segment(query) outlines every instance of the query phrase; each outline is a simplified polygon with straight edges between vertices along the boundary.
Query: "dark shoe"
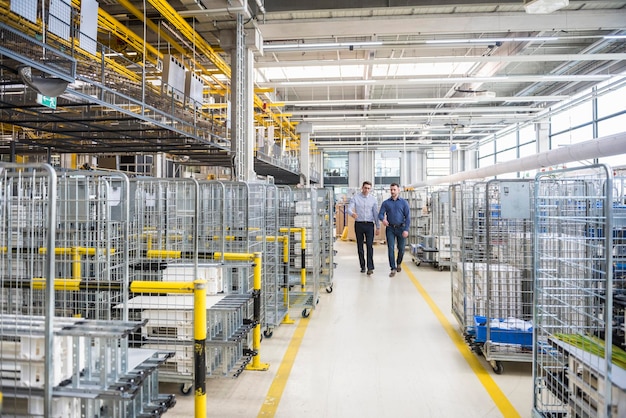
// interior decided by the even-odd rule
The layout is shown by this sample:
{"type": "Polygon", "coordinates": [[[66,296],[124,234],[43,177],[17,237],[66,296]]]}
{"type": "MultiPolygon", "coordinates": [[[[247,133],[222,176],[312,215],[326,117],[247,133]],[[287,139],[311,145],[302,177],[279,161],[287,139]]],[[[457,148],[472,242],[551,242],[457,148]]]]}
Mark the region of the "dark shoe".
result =
{"type": "Polygon", "coordinates": [[[365,273],[366,272],[365,268],[363,268],[359,271],[362,273],[365,273]]]}
{"type": "Polygon", "coordinates": [[[396,270],[398,273],[402,271],[402,269],[399,265],[396,270]]]}
{"type": "Polygon", "coordinates": [[[389,275],[389,277],[394,277],[396,273],[396,269],[392,269],[389,275]]]}
{"type": "Polygon", "coordinates": [[[373,274],[373,270],[368,270],[367,273],[367,275],[372,275],[373,274]]]}

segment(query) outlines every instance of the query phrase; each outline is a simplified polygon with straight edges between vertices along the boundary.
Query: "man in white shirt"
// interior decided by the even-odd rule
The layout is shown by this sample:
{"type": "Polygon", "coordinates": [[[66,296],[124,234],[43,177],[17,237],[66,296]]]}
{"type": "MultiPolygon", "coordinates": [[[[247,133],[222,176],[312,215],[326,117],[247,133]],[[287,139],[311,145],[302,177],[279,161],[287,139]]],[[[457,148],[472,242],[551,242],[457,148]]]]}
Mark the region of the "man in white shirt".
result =
{"type": "Polygon", "coordinates": [[[373,185],[368,181],[364,181],[361,189],[361,193],[355,194],[350,201],[347,210],[348,215],[352,217],[355,221],[355,233],[357,244],[357,249],[360,263],[361,273],[367,272],[367,275],[372,275],[374,270],[373,253],[373,245],[374,235],[378,235],[380,230],[380,222],[378,218],[378,203],[376,198],[370,194],[373,185]],[[366,246],[366,259],[363,247],[364,242],[366,246]]]}

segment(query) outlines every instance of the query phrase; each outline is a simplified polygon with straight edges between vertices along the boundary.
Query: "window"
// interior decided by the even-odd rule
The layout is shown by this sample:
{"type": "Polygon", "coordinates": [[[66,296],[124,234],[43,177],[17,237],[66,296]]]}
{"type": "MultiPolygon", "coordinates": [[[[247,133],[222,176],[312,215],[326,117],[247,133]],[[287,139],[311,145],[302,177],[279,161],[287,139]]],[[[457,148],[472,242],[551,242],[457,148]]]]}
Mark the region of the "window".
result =
{"type": "Polygon", "coordinates": [[[614,90],[609,93],[603,95],[598,97],[597,102],[598,114],[598,118],[602,118],[619,112],[623,112],[625,109],[623,98],[626,93],[626,87],[622,87],[614,90]]]}
{"type": "Polygon", "coordinates": [[[602,137],[622,132],[626,129],[626,114],[622,114],[617,116],[603,120],[598,123],[598,136],[602,137]]]}
{"type": "Polygon", "coordinates": [[[426,153],[426,180],[435,178],[445,176],[450,174],[450,155],[449,151],[445,150],[433,150],[426,153]]]}
{"type": "MultiPolygon", "coordinates": [[[[551,121],[551,132],[557,133],[565,131],[573,127],[576,127],[591,122],[593,118],[592,105],[592,101],[586,101],[567,110],[552,116],[551,121]]],[[[593,139],[590,137],[586,139],[593,139]]]]}
{"type": "Polygon", "coordinates": [[[567,146],[586,141],[593,139],[593,132],[592,125],[590,124],[580,128],[564,132],[560,134],[552,136],[550,141],[551,145],[550,149],[556,149],[560,147],[567,146]]]}
{"type": "Polygon", "coordinates": [[[348,185],[348,152],[325,152],[323,156],[324,184],[335,185],[333,184],[348,185]]]}
{"type": "MultiPolygon", "coordinates": [[[[504,136],[496,139],[495,144],[496,142],[496,152],[500,152],[504,150],[508,150],[517,146],[517,130],[504,136]]],[[[496,158],[499,160],[501,158],[496,158]]]]}
{"type": "Polygon", "coordinates": [[[375,185],[388,185],[394,182],[400,183],[400,163],[401,153],[398,151],[377,151],[375,154],[375,185]]]}

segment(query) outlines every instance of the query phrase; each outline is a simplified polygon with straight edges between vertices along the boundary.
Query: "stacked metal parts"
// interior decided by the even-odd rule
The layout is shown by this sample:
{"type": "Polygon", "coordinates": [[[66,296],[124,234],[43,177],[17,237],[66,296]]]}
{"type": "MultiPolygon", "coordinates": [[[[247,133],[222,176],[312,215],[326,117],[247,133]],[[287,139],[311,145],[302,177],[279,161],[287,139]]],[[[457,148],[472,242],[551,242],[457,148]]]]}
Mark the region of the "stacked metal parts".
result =
{"type": "Polygon", "coordinates": [[[56,173],[48,166],[3,164],[0,179],[2,186],[0,237],[2,241],[0,255],[0,335],[0,364],[2,371],[3,416],[58,417],[80,416],[103,417],[159,416],[175,404],[174,396],[158,394],[158,367],[172,354],[163,350],[129,348],[129,336],[141,329],[146,321],[131,321],[124,306],[129,292],[128,179],[121,174],[75,171],[56,173]]]}
{"type": "Polygon", "coordinates": [[[626,200],[626,178],[606,166],[599,165],[576,169],[558,170],[536,176],[535,262],[536,270],[534,317],[535,330],[533,375],[535,388],[533,403],[533,415],[545,417],[564,416],[605,417],[620,417],[626,414],[626,359],[624,331],[626,260],[626,200]]]}

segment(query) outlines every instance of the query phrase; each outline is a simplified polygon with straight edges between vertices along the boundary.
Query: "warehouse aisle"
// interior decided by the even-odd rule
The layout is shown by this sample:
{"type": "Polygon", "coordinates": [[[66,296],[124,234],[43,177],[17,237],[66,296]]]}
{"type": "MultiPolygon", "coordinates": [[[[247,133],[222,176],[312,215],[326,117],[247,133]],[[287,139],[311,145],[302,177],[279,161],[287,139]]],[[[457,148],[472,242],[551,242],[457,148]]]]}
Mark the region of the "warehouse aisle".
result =
{"type": "MultiPolygon", "coordinates": [[[[385,244],[375,246],[375,272],[371,277],[360,273],[354,243],[338,241],[334,244],[337,251],[333,293],[321,290],[319,303],[308,319],[301,319],[300,309],[291,313],[296,324],[278,326],[271,338],[264,339],[261,349],[261,361],[270,364],[269,371],[245,371],[238,379],[212,379],[207,381],[207,415],[214,417],[241,417],[272,416],[288,418],[313,417],[489,417],[516,416],[529,417],[532,403],[531,366],[527,363],[504,363],[504,374],[495,375],[485,361],[469,351],[459,335],[455,321],[450,312],[450,271],[439,272],[428,265],[416,267],[407,251],[403,271],[389,279],[385,244]]],[[[189,418],[193,416],[193,397],[178,396],[178,403],[166,416],[189,418]]],[[[162,384],[162,391],[177,393],[177,386],[162,384]]]]}

